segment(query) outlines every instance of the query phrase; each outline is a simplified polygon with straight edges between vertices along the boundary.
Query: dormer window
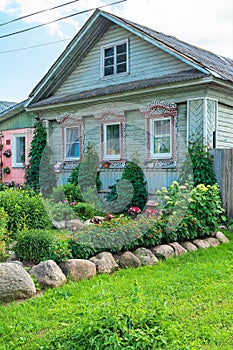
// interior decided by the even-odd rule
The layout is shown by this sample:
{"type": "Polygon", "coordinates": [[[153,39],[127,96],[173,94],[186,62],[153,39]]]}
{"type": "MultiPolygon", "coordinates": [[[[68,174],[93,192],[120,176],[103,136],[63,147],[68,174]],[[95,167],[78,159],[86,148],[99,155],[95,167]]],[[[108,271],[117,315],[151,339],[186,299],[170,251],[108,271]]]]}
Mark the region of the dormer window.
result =
{"type": "Polygon", "coordinates": [[[124,40],[126,41],[116,42],[118,43],[113,43],[103,46],[101,51],[102,57],[102,68],[101,66],[102,72],[102,77],[104,77],[121,74],[124,73],[128,73],[128,40],[124,40]]]}

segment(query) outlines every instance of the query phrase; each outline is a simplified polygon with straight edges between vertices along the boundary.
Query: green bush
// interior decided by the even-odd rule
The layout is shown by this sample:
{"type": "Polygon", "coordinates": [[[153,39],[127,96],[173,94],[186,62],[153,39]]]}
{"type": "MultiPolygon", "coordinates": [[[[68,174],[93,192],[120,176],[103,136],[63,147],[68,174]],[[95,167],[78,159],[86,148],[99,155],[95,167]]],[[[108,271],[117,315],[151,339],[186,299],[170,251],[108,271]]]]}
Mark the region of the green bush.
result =
{"type": "Polygon", "coordinates": [[[52,248],[50,254],[45,256],[43,260],[53,260],[57,263],[73,258],[72,253],[72,251],[68,240],[60,239],[56,239],[55,241],[55,245],[53,245],[53,251],[52,248]]]}
{"type": "Polygon", "coordinates": [[[78,217],[84,220],[92,219],[95,214],[95,208],[89,204],[87,203],[81,202],[74,205],[73,208],[78,217]]]}
{"type": "Polygon", "coordinates": [[[211,185],[200,184],[192,189],[189,184],[183,185],[179,185],[177,181],[174,181],[168,189],[163,188],[161,191],[157,191],[158,197],[163,208],[163,215],[158,220],[155,225],[155,230],[156,228],[162,232],[163,241],[168,242],[175,241],[173,240],[183,241],[187,239],[192,239],[209,235],[217,231],[220,220],[220,214],[224,211],[221,206],[221,201],[219,189],[217,184],[211,185]]]}
{"type": "Polygon", "coordinates": [[[56,250],[56,241],[53,232],[48,230],[29,230],[31,231],[26,231],[22,233],[22,234],[18,236],[16,245],[15,245],[14,249],[16,256],[19,260],[26,261],[30,261],[35,263],[39,263],[40,261],[45,260],[49,257],[53,255],[56,250]]]}
{"type": "Polygon", "coordinates": [[[57,202],[59,203],[54,202],[51,200],[47,200],[46,199],[45,204],[49,217],[53,220],[61,221],[66,220],[70,220],[75,218],[75,213],[71,206],[69,204],[67,200],[65,200],[62,202],[57,202]]]}
{"type": "Polygon", "coordinates": [[[189,143],[188,153],[184,162],[182,165],[179,178],[179,183],[184,184],[188,179],[191,176],[193,179],[194,186],[197,186],[199,184],[210,185],[214,185],[216,182],[216,177],[214,173],[213,166],[213,158],[206,148],[203,143],[203,138],[199,138],[194,141],[189,143]]]}
{"type": "Polygon", "coordinates": [[[45,209],[44,203],[41,194],[37,194],[31,190],[25,190],[14,188],[9,188],[4,191],[0,191],[0,207],[3,207],[9,217],[8,225],[7,227],[10,233],[16,233],[22,230],[29,229],[41,229],[50,227],[51,222],[47,213],[45,209]]]}
{"type": "Polygon", "coordinates": [[[147,246],[158,245],[161,240],[161,234],[155,231],[151,231],[155,222],[155,218],[141,216],[136,220],[132,220],[127,216],[122,215],[118,218],[113,219],[110,221],[105,221],[101,224],[97,225],[91,225],[79,232],[75,236],[75,240],[71,240],[70,245],[71,243],[72,255],[76,258],[89,258],[90,256],[106,250],[112,253],[117,253],[124,250],[133,250],[140,246],[147,246]]]}
{"type": "Polygon", "coordinates": [[[143,210],[147,201],[148,193],[146,187],[146,182],[144,179],[144,174],[142,170],[136,163],[127,160],[119,185],[122,181],[122,190],[121,188],[122,196],[122,206],[116,207],[118,206],[117,202],[114,209],[114,204],[118,197],[117,188],[117,184],[111,187],[111,192],[107,197],[107,201],[111,203],[112,201],[114,211],[111,212],[127,212],[130,207],[136,206],[143,210]]]}
{"type": "Polygon", "coordinates": [[[7,227],[9,219],[8,215],[7,214],[4,209],[5,208],[0,208],[0,261],[5,261],[6,257],[7,257],[6,250],[6,245],[9,240],[9,236],[7,234],[7,227]]]}

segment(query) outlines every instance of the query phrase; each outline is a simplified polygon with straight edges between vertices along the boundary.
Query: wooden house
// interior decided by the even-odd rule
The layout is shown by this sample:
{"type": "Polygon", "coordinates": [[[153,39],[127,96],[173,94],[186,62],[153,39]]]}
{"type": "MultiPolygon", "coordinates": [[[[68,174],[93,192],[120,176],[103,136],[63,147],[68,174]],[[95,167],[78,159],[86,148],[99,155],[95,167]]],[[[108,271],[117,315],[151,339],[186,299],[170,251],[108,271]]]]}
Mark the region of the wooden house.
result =
{"type": "Polygon", "coordinates": [[[9,108],[3,110],[0,114],[0,128],[1,132],[0,139],[0,173],[1,181],[8,183],[13,182],[16,184],[20,184],[24,183],[25,177],[25,165],[28,164],[28,156],[33,135],[34,117],[32,113],[26,112],[25,107],[26,100],[18,104],[11,104],[9,108]]]}
{"type": "Polygon", "coordinates": [[[178,175],[179,167],[186,154],[188,142],[194,136],[202,136],[205,144],[210,148],[220,148],[233,147],[233,61],[189,44],[170,36],[103,11],[97,10],[89,19],[31,93],[25,107],[28,113],[36,113],[37,117],[44,121],[48,131],[48,142],[53,152],[53,161],[59,185],[66,182],[71,172],[82,159],[87,143],[93,144],[98,152],[103,190],[114,184],[121,176],[126,160],[135,160],[144,171],[150,195],[163,186],[168,186],[178,175]]]}

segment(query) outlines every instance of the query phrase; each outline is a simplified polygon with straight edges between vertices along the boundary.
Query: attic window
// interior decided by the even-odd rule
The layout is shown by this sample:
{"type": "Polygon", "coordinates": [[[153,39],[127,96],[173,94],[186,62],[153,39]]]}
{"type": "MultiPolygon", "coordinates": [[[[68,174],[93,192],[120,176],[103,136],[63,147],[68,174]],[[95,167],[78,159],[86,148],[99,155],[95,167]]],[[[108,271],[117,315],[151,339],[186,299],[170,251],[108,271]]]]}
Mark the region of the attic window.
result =
{"type": "Polygon", "coordinates": [[[128,73],[128,40],[123,41],[103,46],[101,50],[102,60],[101,59],[102,65],[101,69],[102,71],[102,76],[104,77],[121,74],[124,73],[128,73]]]}

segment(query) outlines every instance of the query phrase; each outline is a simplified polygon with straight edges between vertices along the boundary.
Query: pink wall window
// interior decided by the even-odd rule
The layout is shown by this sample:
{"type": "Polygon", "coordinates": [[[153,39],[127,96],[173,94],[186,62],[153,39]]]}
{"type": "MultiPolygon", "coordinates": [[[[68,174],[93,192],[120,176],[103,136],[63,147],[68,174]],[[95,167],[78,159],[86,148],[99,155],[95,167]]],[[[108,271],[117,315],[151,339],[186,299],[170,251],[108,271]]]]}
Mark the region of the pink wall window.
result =
{"type": "Polygon", "coordinates": [[[31,146],[31,142],[33,137],[34,128],[27,128],[23,129],[18,129],[2,131],[2,139],[1,137],[2,149],[1,153],[2,161],[1,171],[2,175],[2,182],[9,182],[13,181],[17,184],[21,184],[25,182],[25,165],[28,165],[29,161],[29,154],[31,146]],[[10,173],[6,172],[8,166],[10,173]],[[11,153],[10,157],[8,155],[11,153]]]}

